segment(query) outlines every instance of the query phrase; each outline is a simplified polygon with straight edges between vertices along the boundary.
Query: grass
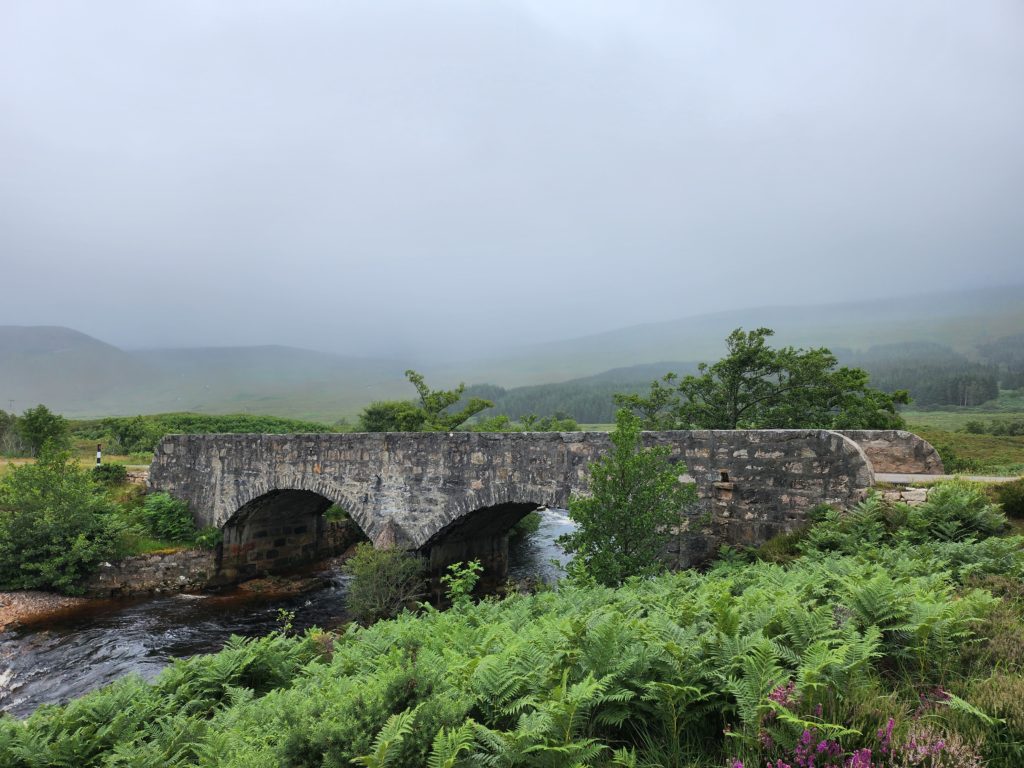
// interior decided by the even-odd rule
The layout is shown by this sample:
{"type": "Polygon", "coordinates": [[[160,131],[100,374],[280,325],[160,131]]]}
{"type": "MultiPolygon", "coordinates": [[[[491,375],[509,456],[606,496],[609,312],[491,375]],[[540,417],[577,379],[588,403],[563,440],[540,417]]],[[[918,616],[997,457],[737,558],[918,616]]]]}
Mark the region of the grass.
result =
{"type": "MultiPolygon", "coordinates": [[[[92,439],[73,438],[71,445],[72,454],[79,463],[84,466],[91,466],[95,464],[95,457],[97,441],[92,439]]],[[[131,468],[142,467],[147,467],[151,464],[153,457],[152,452],[145,452],[126,454],[109,454],[104,451],[102,460],[106,463],[122,463],[127,465],[131,468]]]]}
{"type": "Polygon", "coordinates": [[[1024,420],[1024,411],[985,412],[967,408],[956,411],[906,411],[901,414],[909,424],[951,432],[963,430],[970,421],[976,422],[980,421],[986,424],[993,421],[1000,422],[1011,422],[1024,420]]]}
{"type": "Polygon", "coordinates": [[[1024,420],[1024,390],[1002,390],[997,399],[972,407],[944,406],[926,410],[915,409],[902,411],[903,416],[909,424],[953,432],[964,429],[968,421],[981,421],[987,423],[992,421],[1003,422],[1024,420]]]}
{"type": "Polygon", "coordinates": [[[951,431],[911,422],[908,429],[934,445],[942,456],[948,472],[969,472],[975,474],[1006,475],[1018,475],[1024,473],[1024,436],[1007,436],[979,435],[951,431]]]}

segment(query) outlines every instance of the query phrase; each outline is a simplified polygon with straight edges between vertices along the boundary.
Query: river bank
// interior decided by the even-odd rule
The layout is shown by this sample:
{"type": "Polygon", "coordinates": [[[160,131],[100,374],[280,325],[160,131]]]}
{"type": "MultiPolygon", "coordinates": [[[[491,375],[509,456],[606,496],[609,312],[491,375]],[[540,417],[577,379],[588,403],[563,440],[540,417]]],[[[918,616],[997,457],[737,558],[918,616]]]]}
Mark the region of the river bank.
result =
{"type": "MultiPolygon", "coordinates": [[[[341,557],[319,562],[320,571],[310,569],[290,577],[274,576],[196,593],[172,592],[118,599],[65,598],[56,594],[38,593],[42,597],[34,601],[27,592],[0,593],[0,603],[8,607],[4,617],[24,624],[9,624],[0,631],[0,711],[22,718],[44,703],[63,703],[131,673],[151,680],[176,659],[218,651],[232,635],[258,637],[280,628],[285,619],[297,633],[314,626],[327,630],[339,629],[349,621],[347,610],[348,577],[339,570],[341,557]]],[[[510,543],[509,579],[518,583],[556,580],[562,571],[554,562],[568,560],[554,541],[573,526],[563,510],[544,510],[539,529],[510,543]]]]}
{"type": "MultiPolygon", "coordinates": [[[[0,592],[0,633],[32,625],[42,625],[121,604],[128,605],[150,598],[179,593],[197,596],[210,591],[210,571],[213,561],[211,553],[198,550],[185,550],[178,552],[133,557],[113,564],[107,564],[89,581],[87,595],[71,596],[35,590],[0,592]]],[[[285,576],[269,575],[213,590],[224,593],[256,594],[274,598],[292,597],[322,587],[351,553],[347,553],[312,564],[302,571],[285,576]]]]}
{"type": "Polygon", "coordinates": [[[10,592],[0,592],[0,632],[20,627],[87,607],[100,601],[92,598],[66,596],[54,593],[30,590],[10,592]]]}

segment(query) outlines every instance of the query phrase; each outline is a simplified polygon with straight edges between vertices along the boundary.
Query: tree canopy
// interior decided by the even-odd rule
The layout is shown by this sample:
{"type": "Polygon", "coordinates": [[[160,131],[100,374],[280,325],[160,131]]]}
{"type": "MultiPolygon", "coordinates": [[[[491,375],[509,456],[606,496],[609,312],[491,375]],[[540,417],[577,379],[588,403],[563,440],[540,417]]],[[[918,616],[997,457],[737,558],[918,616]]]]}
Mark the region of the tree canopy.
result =
{"type": "Polygon", "coordinates": [[[81,582],[101,560],[112,559],[120,553],[124,524],[117,515],[117,505],[102,493],[89,471],[79,467],[68,454],[52,451],[47,445],[37,463],[15,467],[0,483],[0,589],[27,589],[50,588],[73,594],[81,591],[81,582]]]}
{"type": "Polygon", "coordinates": [[[23,442],[33,456],[40,454],[44,446],[48,444],[55,449],[65,448],[68,443],[68,424],[64,417],[51,411],[44,405],[40,404],[34,408],[27,409],[16,422],[16,428],[23,442]]]}
{"type": "Polygon", "coordinates": [[[448,431],[453,430],[481,411],[494,405],[491,401],[477,397],[471,397],[460,410],[452,410],[463,398],[465,384],[461,383],[453,390],[433,390],[428,387],[422,374],[410,369],[405,372],[405,376],[415,388],[419,397],[419,401],[377,401],[364,409],[359,420],[360,429],[367,432],[448,431]]]}
{"type": "Polygon", "coordinates": [[[792,347],[772,348],[767,341],[775,331],[762,327],[746,333],[739,327],[726,338],[728,354],[715,364],[700,363],[697,374],[679,377],[672,372],[652,382],[647,394],[615,394],[616,402],[636,413],[645,429],[688,429],[791,428],[890,429],[905,426],[895,406],[910,401],[905,391],[887,393],[868,387],[869,375],[859,368],[839,367],[837,359],[827,348],[800,349],[792,347]]]}

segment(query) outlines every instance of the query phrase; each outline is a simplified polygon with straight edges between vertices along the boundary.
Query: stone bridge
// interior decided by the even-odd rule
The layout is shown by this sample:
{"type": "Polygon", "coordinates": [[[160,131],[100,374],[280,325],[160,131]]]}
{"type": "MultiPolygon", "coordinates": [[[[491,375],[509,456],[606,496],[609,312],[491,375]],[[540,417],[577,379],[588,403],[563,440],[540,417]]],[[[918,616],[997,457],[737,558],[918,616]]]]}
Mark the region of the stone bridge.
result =
{"type": "MultiPolygon", "coordinates": [[[[507,574],[508,530],[522,517],[541,506],[565,508],[572,493],[586,493],[588,463],[610,449],[607,433],[574,433],[409,433],[272,435],[244,434],[167,436],[159,443],[150,472],[150,487],[189,501],[197,526],[218,526],[225,532],[218,566],[224,582],[282,569],[335,552],[352,542],[344,533],[356,527],[376,546],[398,546],[424,553],[435,571],[452,562],[480,557],[494,580],[507,574]],[[330,524],[322,514],[333,504],[344,509],[352,523],[330,524]]],[[[889,471],[942,472],[936,452],[924,440],[905,432],[861,432],[846,434],[823,430],[657,431],[643,434],[644,444],[666,446],[682,477],[697,484],[698,504],[682,511],[669,553],[675,565],[688,566],[707,558],[722,543],[755,545],[801,524],[811,507],[824,502],[845,507],[861,499],[874,482],[873,462],[889,471]]]]}

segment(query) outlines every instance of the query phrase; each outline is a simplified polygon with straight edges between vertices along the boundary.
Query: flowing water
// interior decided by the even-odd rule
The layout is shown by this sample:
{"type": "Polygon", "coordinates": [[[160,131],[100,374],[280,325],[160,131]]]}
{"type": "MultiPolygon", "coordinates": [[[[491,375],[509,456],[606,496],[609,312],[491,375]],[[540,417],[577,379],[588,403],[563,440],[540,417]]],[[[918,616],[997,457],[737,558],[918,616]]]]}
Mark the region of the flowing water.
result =
{"type": "MultiPolygon", "coordinates": [[[[226,594],[178,595],[132,601],[108,601],[37,626],[0,634],[0,709],[22,718],[44,703],[62,703],[132,672],[150,680],[173,659],[218,650],[231,635],[260,636],[280,627],[279,611],[294,612],[293,627],[300,630],[313,626],[331,628],[345,622],[346,576],[329,572],[323,587],[298,596],[274,597],[236,590],[226,594]]],[[[553,540],[574,527],[563,510],[543,510],[538,531],[513,541],[510,547],[510,579],[556,581],[561,569],[551,561],[565,562],[566,557],[553,540]]]]}

